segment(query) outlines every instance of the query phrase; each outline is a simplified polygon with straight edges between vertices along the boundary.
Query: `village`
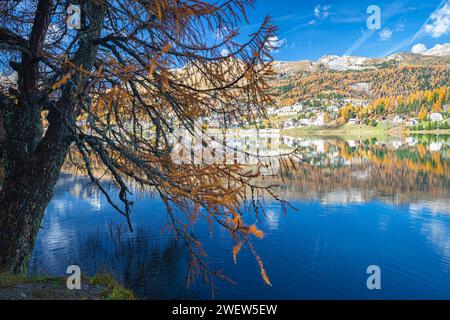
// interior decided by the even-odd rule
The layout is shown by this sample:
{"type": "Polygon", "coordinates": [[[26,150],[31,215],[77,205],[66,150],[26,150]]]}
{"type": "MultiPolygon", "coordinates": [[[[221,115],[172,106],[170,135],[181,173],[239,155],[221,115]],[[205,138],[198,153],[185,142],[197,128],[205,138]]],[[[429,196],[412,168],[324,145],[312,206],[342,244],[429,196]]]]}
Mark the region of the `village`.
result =
{"type": "Polygon", "coordinates": [[[338,99],[324,99],[322,98],[298,102],[292,105],[279,107],[271,106],[266,109],[267,118],[259,117],[253,122],[246,120],[239,121],[235,119],[224,120],[222,116],[218,115],[213,115],[202,118],[203,123],[209,128],[245,128],[256,127],[262,129],[271,129],[316,128],[338,127],[346,124],[373,127],[380,127],[383,129],[402,128],[414,131],[441,129],[448,130],[450,127],[449,104],[442,108],[447,112],[429,112],[421,120],[408,114],[388,114],[362,118],[353,112],[351,112],[346,116],[343,115],[345,109],[352,108],[356,108],[363,110],[369,108],[369,101],[361,99],[346,98],[338,99]]]}

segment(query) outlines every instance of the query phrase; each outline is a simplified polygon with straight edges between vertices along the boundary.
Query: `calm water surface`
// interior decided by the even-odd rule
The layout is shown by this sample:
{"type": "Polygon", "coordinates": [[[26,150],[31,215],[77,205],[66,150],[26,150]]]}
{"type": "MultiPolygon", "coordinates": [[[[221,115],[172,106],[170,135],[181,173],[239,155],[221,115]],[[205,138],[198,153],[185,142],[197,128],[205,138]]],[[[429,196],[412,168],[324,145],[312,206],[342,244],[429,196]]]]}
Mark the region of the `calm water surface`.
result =
{"type": "MultiPolygon", "coordinates": [[[[208,226],[200,221],[194,231],[208,253],[212,267],[223,270],[236,284],[216,280],[215,297],[220,299],[450,299],[450,136],[420,136],[404,138],[360,138],[351,140],[339,138],[294,138],[275,135],[257,138],[258,151],[272,148],[287,150],[297,147],[304,161],[302,170],[285,183],[282,193],[297,210],[289,209],[285,215],[277,202],[266,200],[266,216],[249,216],[266,234],[264,240],[254,240],[255,248],[263,260],[273,287],[266,286],[262,281],[256,261],[247,250],[243,250],[234,265],[231,251],[232,243],[228,233],[215,226],[211,239],[208,226]],[[382,271],[382,291],[369,291],[366,286],[366,268],[372,264],[379,265],[382,271]]],[[[63,275],[68,265],[77,263],[83,272],[90,275],[103,271],[111,272],[141,297],[152,299],[211,299],[211,289],[198,280],[187,289],[186,284],[187,261],[185,248],[175,241],[171,233],[161,233],[167,218],[162,201],[150,192],[136,192],[136,202],[133,217],[135,232],[130,234],[122,217],[115,212],[85,178],[66,173],[61,175],[53,198],[47,210],[30,264],[29,272],[63,275]]]]}

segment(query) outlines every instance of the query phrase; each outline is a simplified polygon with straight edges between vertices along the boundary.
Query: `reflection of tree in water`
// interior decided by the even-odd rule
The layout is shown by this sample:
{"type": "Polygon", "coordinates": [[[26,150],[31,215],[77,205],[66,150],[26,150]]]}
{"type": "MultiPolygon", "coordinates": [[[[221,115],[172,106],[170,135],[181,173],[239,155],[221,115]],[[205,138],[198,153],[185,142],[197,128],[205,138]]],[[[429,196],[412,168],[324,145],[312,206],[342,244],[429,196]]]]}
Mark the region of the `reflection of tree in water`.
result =
{"type": "MultiPolygon", "coordinates": [[[[159,237],[141,227],[137,228],[133,234],[129,233],[126,225],[110,222],[106,229],[98,229],[79,239],[76,251],[70,254],[71,257],[61,257],[61,265],[79,264],[84,275],[91,275],[104,272],[111,273],[122,282],[124,286],[132,289],[139,296],[143,298],[190,298],[187,289],[180,280],[186,273],[186,260],[184,248],[172,238],[165,238],[159,237]],[[173,285],[180,284],[179,290],[174,290],[173,285]],[[180,296],[174,297],[174,292],[180,296]]],[[[30,264],[30,274],[38,274],[46,271],[40,270],[40,266],[45,265],[44,261],[39,261],[39,257],[35,257],[30,264]]]]}
{"type": "MultiPolygon", "coordinates": [[[[356,189],[365,193],[369,199],[373,195],[400,198],[406,197],[405,201],[413,194],[417,192],[427,192],[434,196],[443,196],[450,188],[450,136],[422,135],[383,140],[374,137],[351,140],[347,140],[340,138],[306,137],[298,138],[279,136],[277,140],[288,141],[290,149],[295,150],[301,160],[296,163],[298,170],[290,172],[279,166],[275,158],[270,158],[271,170],[292,181],[290,184],[279,183],[286,186],[286,190],[296,190],[311,197],[318,196],[332,189],[356,189]]],[[[269,144],[265,143],[266,154],[284,154],[280,150],[280,144],[274,143],[269,144]]],[[[84,197],[92,198],[92,193],[97,192],[91,188],[83,188],[84,197]]],[[[268,175],[263,180],[272,183],[277,179],[268,175]]],[[[79,188],[72,188],[71,194],[80,193],[79,188]]],[[[136,185],[135,190],[143,190],[136,185]]],[[[148,194],[149,189],[143,191],[148,194]]]]}
{"type": "MultiPolygon", "coordinates": [[[[342,197],[360,202],[369,200],[375,197],[394,202],[401,203],[416,199],[420,197],[446,197],[450,188],[450,137],[446,136],[426,135],[419,135],[386,141],[381,141],[375,137],[350,140],[339,138],[288,138],[291,147],[296,148],[300,161],[296,164],[299,168],[292,172],[283,172],[282,176],[289,179],[289,183],[281,182],[272,177],[266,176],[264,180],[269,184],[277,182],[285,187],[284,193],[289,199],[304,198],[342,197]]],[[[278,144],[271,144],[271,148],[279,148],[278,144]]],[[[92,190],[85,191],[90,198],[92,190]]],[[[73,189],[71,193],[80,192],[73,189]]],[[[279,137],[285,141],[287,137],[279,137]]],[[[272,150],[267,153],[277,153],[272,150]]],[[[276,168],[281,169],[275,165],[272,170],[276,168]]]]}
{"type": "Polygon", "coordinates": [[[298,169],[289,176],[290,183],[285,183],[285,196],[291,199],[310,199],[317,198],[323,201],[350,202],[364,202],[376,198],[398,203],[402,203],[423,198],[429,199],[434,197],[445,198],[448,194],[450,187],[450,148],[444,143],[439,151],[432,151],[434,141],[420,140],[415,145],[403,144],[394,146],[380,143],[375,139],[368,139],[349,142],[341,139],[328,139],[320,150],[313,144],[299,147],[298,152],[304,162],[300,164],[298,169]]]}

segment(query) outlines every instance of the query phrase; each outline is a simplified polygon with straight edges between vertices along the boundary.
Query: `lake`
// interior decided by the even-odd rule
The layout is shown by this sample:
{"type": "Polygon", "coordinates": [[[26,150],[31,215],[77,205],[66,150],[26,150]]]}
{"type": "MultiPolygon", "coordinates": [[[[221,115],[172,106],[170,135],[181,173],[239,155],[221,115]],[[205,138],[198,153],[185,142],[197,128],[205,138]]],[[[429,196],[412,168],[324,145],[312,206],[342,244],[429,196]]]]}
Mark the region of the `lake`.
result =
{"type": "MultiPolygon", "coordinates": [[[[215,279],[214,297],[218,299],[450,299],[450,136],[421,135],[405,137],[303,137],[299,138],[268,134],[244,143],[256,146],[258,153],[295,150],[302,160],[300,170],[284,181],[281,193],[293,206],[284,214],[279,203],[268,198],[265,204],[265,215],[249,216],[267,236],[261,240],[255,239],[253,243],[267,270],[272,286],[266,286],[261,277],[257,262],[247,249],[242,250],[235,265],[232,255],[232,241],[228,233],[215,225],[211,238],[208,224],[200,222],[195,227],[195,234],[209,255],[207,259],[213,268],[222,270],[235,284],[215,279]],[[381,268],[381,290],[367,290],[367,268],[372,264],[381,268]]],[[[168,218],[161,200],[151,192],[136,190],[133,216],[134,234],[128,231],[126,221],[109,206],[105,198],[89,184],[88,179],[66,172],[61,174],[52,200],[47,209],[29,265],[29,273],[36,274],[64,275],[68,265],[77,264],[86,275],[110,271],[126,286],[134,290],[139,297],[150,299],[208,299],[212,297],[211,287],[203,284],[202,278],[186,287],[187,255],[185,247],[176,241],[170,232],[161,232],[168,218]]]]}

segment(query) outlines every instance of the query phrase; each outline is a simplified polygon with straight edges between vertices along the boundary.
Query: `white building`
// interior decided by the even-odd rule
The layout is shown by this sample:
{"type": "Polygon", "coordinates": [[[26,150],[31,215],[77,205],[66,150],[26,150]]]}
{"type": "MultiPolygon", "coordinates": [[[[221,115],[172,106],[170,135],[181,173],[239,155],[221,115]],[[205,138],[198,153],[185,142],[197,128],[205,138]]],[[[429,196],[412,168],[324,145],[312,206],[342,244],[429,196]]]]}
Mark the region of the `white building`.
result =
{"type": "Polygon", "coordinates": [[[286,106],[278,109],[273,112],[279,116],[294,116],[303,111],[303,106],[300,104],[298,103],[292,106],[286,106]]]}
{"type": "Polygon", "coordinates": [[[318,114],[316,119],[314,120],[313,125],[318,126],[323,126],[325,124],[324,115],[325,114],[322,113],[318,114]]]}
{"type": "Polygon", "coordinates": [[[438,122],[443,121],[443,117],[441,113],[432,113],[430,116],[430,120],[432,121],[436,121],[438,122]]]}
{"type": "Polygon", "coordinates": [[[294,112],[298,113],[303,111],[303,105],[299,103],[297,103],[293,105],[292,108],[294,112]]]}
{"type": "Polygon", "coordinates": [[[311,123],[310,119],[303,118],[305,119],[299,119],[299,124],[304,126],[308,126],[312,124],[311,123]]]}
{"type": "Polygon", "coordinates": [[[266,110],[268,115],[274,115],[278,112],[276,112],[277,110],[273,107],[268,107],[266,110]]]}
{"type": "Polygon", "coordinates": [[[279,108],[276,112],[278,116],[293,116],[295,113],[290,105],[285,107],[279,108]]]}
{"type": "Polygon", "coordinates": [[[417,144],[417,139],[413,137],[406,137],[405,139],[405,143],[406,143],[411,146],[413,146],[417,144]]]}
{"type": "Polygon", "coordinates": [[[434,142],[430,144],[429,150],[432,151],[440,151],[442,149],[443,145],[443,143],[441,142],[434,142]]]}
{"type": "Polygon", "coordinates": [[[403,119],[399,116],[395,116],[393,120],[393,123],[396,125],[398,125],[402,123],[403,121],[403,119]]]}
{"type": "Polygon", "coordinates": [[[331,106],[327,106],[327,111],[330,112],[338,112],[339,110],[338,106],[334,105],[329,105],[331,106]]]}
{"type": "Polygon", "coordinates": [[[283,124],[283,128],[289,128],[293,126],[293,121],[291,120],[286,120],[288,121],[284,121],[283,124]]]}

